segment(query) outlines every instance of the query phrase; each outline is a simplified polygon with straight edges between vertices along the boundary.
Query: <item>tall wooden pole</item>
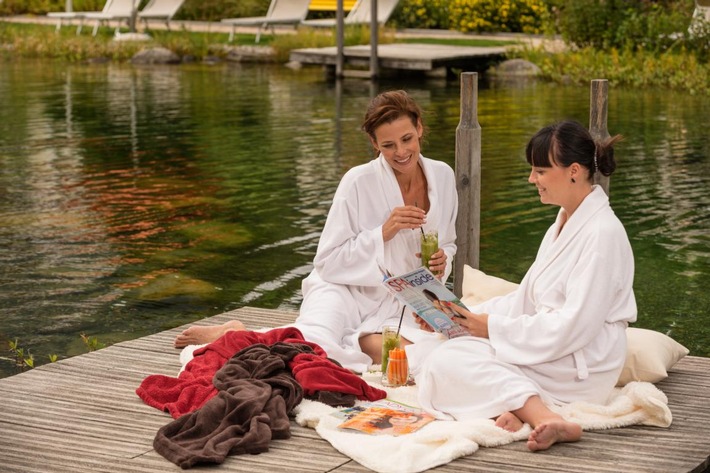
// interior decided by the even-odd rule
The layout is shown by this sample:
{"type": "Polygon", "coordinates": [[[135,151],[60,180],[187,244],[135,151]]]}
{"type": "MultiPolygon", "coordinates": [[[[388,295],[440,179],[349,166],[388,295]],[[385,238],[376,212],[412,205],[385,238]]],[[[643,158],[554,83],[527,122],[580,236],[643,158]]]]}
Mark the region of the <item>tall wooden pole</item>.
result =
{"type": "Polygon", "coordinates": [[[379,28],[378,15],[378,0],[370,0],[371,2],[370,36],[370,77],[375,78],[379,76],[378,40],[378,32],[379,28]]]}
{"type": "Polygon", "coordinates": [[[481,175],[481,129],[477,119],[477,103],[478,99],[477,80],[477,72],[465,72],[461,74],[460,95],[460,121],[456,131],[455,160],[458,201],[458,213],[456,226],[458,249],[454,259],[454,292],[460,297],[462,293],[464,263],[477,269],[479,265],[480,241],[480,197],[481,175]]]}
{"type": "MultiPolygon", "coordinates": [[[[608,97],[608,81],[605,79],[596,79],[591,81],[590,100],[590,122],[589,129],[592,136],[595,140],[602,141],[610,137],[607,129],[608,97]]],[[[594,180],[595,184],[599,184],[609,196],[610,180],[608,176],[604,176],[597,171],[594,175],[594,180]]]]}
{"type": "Polygon", "coordinates": [[[336,45],[337,49],[336,60],[336,70],[335,72],[336,80],[343,77],[344,73],[344,0],[337,0],[336,5],[336,45]]]}

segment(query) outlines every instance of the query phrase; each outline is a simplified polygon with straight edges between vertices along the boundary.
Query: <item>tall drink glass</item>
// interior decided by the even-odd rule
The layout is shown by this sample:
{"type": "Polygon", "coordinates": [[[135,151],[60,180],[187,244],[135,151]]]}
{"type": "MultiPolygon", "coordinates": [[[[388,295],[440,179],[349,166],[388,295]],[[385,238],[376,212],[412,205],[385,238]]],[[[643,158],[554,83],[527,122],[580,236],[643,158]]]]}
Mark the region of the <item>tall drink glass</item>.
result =
{"type": "Polygon", "coordinates": [[[397,332],[397,326],[391,325],[382,327],[382,360],[381,369],[384,377],[386,374],[387,364],[389,357],[389,353],[391,349],[400,347],[401,339],[400,335],[397,332]]]}
{"type": "Polygon", "coordinates": [[[438,231],[434,230],[428,231],[423,231],[421,235],[421,260],[423,265],[429,270],[429,261],[432,255],[438,251],[438,231]]]}

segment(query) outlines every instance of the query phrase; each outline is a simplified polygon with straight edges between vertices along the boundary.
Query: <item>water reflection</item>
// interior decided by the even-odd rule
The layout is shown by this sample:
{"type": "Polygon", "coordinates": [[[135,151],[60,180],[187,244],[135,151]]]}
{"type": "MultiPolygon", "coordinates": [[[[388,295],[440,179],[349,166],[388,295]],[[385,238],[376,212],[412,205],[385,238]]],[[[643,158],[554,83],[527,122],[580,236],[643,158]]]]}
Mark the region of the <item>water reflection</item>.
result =
{"type": "MultiPolygon", "coordinates": [[[[0,248],[0,345],[15,337],[43,363],[45,354],[70,355],[86,351],[78,335],[83,332],[108,343],[133,338],[247,304],[262,307],[298,308],[300,281],[308,273],[332,194],[344,171],[373,157],[371,147],[359,128],[366,104],[380,89],[407,88],[426,110],[429,129],[423,153],[453,165],[455,133],[459,118],[459,84],[451,81],[407,79],[376,84],[365,81],[326,82],[318,69],[295,71],[276,66],[197,66],[138,68],[116,65],[59,67],[50,64],[19,62],[0,66],[0,248]]],[[[671,333],[697,354],[710,354],[708,277],[709,267],[710,152],[703,119],[708,99],[661,92],[616,90],[610,87],[609,131],[627,136],[618,150],[620,167],[611,182],[612,206],[626,224],[636,256],[640,325],[671,333]]],[[[540,84],[481,84],[478,119],[482,127],[483,163],[481,269],[514,280],[520,280],[556,210],[540,205],[527,180],[528,168],[523,156],[524,142],[541,126],[562,117],[588,121],[589,93],[586,88],[540,84]]],[[[0,360],[0,376],[13,373],[10,360],[0,360]]]]}

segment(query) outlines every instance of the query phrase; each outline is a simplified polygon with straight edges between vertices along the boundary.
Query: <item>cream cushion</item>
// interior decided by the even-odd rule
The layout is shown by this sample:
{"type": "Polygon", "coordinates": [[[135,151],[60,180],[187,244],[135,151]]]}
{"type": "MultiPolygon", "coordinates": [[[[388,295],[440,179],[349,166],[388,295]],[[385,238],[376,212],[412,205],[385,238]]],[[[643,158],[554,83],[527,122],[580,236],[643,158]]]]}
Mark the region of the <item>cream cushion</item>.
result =
{"type": "Polygon", "coordinates": [[[472,268],[468,265],[464,265],[464,270],[461,301],[469,307],[479,304],[493,297],[507,294],[515,290],[519,285],[497,277],[488,275],[480,270],[472,268]]]}
{"type": "MultiPolygon", "coordinates": [[[[667,377],[667,372],[672,366],[689,353],[688,349],[665,334],[652,330],[630,327],[626,329],[627,337],[627,356],[617,386],[623,386],[632,381],[643,381],[655,383],[667,377]]],[[[488,275],[465,264],[464,270],[461,301],[470,307],[478,304],[496,296],[504,295],[516,289],[518,285],[500,278],[488,275]]]]}
{"type": "Polygon", "coordinates": [[[667,371],[681,359],[689,353],[688,349],[665,334],[652,330],[630,327],[626,329],[627,339],[627,358],[616,386],[623,386],[632,381],[646,381],[655,383],[667,377],[667,371]]]}

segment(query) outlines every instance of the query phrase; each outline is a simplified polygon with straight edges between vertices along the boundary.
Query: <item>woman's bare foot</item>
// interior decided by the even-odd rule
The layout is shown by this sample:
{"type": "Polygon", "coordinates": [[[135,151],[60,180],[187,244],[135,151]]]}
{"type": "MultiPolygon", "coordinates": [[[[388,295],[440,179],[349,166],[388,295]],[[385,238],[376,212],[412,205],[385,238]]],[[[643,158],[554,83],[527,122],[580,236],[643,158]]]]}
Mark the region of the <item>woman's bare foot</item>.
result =
{"type": "Polygon", "coordinates": [[[516,415],[510,412],[505,412],[498,417],[495,421],[495,425],[507,431],[512,432],[516,432],[522,428],[524,424],[516,415]]]}
{"type": "Polygon", "coordinates": [[[173,345],[177,348],[182,348],[188,345],[194,345],[210,343],[216,340],[228,331],[245,330],[244,324],[237,320],[233,320],[217,326],[192,326],[187,328],[176,337],[173,345]]]}
{"type": "Polygon", "coordinates": [[[553,420],[539,424],[533,431],[528,438],[527,443],[527,447],[532,451],[545,450],[555,443],[560,442],[574,442],[580,440],[582,433],[581,425],[560,419],[558,420],[553,420]]]}

